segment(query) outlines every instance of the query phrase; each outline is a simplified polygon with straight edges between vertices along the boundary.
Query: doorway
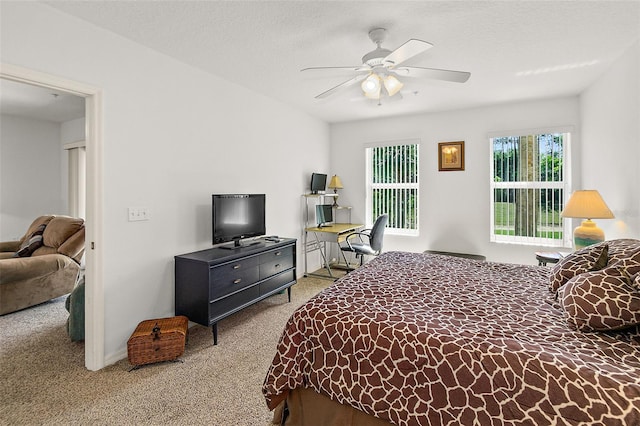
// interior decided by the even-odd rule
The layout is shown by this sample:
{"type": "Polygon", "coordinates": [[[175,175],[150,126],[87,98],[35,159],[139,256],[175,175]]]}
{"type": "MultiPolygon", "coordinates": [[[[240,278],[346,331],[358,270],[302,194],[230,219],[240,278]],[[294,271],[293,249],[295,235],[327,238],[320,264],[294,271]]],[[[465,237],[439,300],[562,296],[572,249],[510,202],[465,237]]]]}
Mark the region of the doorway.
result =
{"type": "Polygon", "coordinates": [[[102,94],[100,89],[55,76],[3,63],[0,69],[0,78],[20,83],[47,88],[85,98],[86,183],[86,246],[85,255],[86,263],[85,276],[86,282],[85,305],[85,365],[87,369],[94,371],[104,367],[104,299],[102,265],[102,209],[102,94]]]}

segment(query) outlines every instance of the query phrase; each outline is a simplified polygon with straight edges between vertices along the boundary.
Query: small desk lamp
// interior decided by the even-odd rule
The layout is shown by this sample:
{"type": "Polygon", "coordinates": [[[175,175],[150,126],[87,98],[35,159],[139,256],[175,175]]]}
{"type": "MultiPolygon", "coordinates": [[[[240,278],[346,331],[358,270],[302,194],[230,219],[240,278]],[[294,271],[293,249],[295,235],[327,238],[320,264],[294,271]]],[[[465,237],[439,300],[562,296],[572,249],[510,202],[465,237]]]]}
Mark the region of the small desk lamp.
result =
{"type": "Polygon", "coordinates": [[[577,250],[596,243],[601,242],[605,240],[604,231],[595,224],[591,219],[610,219],[615,217],[604,201],[597,190],[578,190],[573,193],[570,198],[561,214],[562,217],[571,218],[580,218],[585,219],[580,226],[576,227],[573,234],[575,249],[577,250]]]}
{"type": "Polygon", "coordinates": [[[337,200],[338,196],[337,193],[337,189],[343,189],[343,187],[342,183],[340,179],[337,175],[333,175],[328,186],[328,188],[333,189],[335,194],[334,198],[334,202],[333,206],[336,207],[338,206],[337,200]]]}

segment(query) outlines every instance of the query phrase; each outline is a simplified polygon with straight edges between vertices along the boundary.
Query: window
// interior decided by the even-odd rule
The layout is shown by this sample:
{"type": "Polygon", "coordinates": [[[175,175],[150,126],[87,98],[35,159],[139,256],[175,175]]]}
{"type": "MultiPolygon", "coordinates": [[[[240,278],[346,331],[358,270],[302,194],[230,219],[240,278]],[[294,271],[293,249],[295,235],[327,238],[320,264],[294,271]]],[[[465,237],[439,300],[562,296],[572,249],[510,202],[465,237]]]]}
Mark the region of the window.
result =
{"type": "Polygon", "coordinates": [[[415,143],[409,143],[367,147],[366,152],[367,201],[367,223],[372,224],[378,216],[385,213],[389,215],[389,221],[386,232],[407,235],[418,235],[418,169],[418,144],[416,140],[415,143]]]}
{"type": "Polygon", "coordinates": [[[567,230],[560,215],[569,186],[568,177],[568,156],[570,133],[555,132],[514,136],[490,137],[491,149],[491,241],[497,242],[531,244],[550,246],[563,246],[566,238],[570,242],[570,234],[567,230]]]}

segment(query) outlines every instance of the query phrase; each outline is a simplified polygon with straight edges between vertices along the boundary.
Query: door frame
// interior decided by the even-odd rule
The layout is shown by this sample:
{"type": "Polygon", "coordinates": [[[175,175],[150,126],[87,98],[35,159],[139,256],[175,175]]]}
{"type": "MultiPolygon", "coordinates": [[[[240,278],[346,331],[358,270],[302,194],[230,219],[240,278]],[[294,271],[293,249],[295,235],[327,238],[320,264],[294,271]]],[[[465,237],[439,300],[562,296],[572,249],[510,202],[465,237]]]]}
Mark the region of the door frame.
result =
{"type": "Polygon", "coordinates": [[[104,341],[105,335],[103,269],[103,166],[103,141],[102,137],[103,123],[102,89],[82,83],[52,75],[5,63],[0,63],[0,78],[56,90],[85,98],[86,171],[87,188],[85,257],[86,261],[85,318],[85,368],[95,371],[105,367],[104,341]]]}

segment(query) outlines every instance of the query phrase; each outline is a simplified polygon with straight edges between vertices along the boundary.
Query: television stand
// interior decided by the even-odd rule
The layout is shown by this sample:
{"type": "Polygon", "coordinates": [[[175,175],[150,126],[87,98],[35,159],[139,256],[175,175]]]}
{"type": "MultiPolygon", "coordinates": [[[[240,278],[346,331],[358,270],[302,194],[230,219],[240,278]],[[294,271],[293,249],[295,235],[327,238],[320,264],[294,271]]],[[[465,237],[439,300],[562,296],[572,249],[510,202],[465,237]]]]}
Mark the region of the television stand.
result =
{"type": "Polygon", "coordinates": [[[224,318],[267,297],[277,294],[286,289],[289,302],[291,301],[291,286],[296,283],[296,239],[287,238],[277,242],[260,242],[235,251],[223,250],[219,247],[175,256],[175,315],[185,315],[193,322],[212,328],[214,346],[217,344],[217,323],[224,318]]]}

